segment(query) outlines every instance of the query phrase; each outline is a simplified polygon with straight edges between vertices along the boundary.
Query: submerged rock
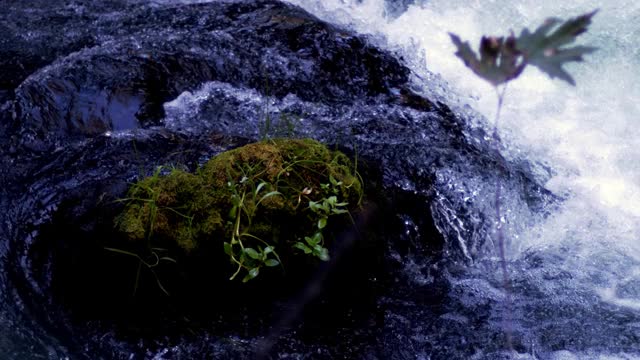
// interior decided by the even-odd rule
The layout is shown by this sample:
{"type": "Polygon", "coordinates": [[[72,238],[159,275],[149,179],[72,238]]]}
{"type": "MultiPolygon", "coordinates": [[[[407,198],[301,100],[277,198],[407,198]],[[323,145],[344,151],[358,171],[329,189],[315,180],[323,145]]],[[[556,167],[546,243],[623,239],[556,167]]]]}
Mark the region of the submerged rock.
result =
{"type": "MultiPolygon", "coordinates": [[[[274,333],[263,352],[317,353],[319,358],[385,357],[404,346],[396,335],[404,311],[436,304],[435,317],[448,286],[431,272],[443,271],[445,264],[471,262],[492,249],[494,185],[501,184],[507,207],[528,215],[542,213],[555,199],[525,167],[509,163],[488,143],[489,136],[446,106],[419,90],[432,86],[412,77],[409,70],[392,54],[379,50],[367,39],[321,21],[298,8],[272,0],[177,4],[113,1],[98,2],[75,0],[62,7],[44,0],[13,3],[0,18],[8,39],[0,43],[0,70],[7,75],[0,83],[3,100],[0,139],[6,146],[0,150],[0,237],[2,259],[0,269],[10,274],[0,282],[1,292],[6,313],[22,326],[20,333],[39,333],[41,327],[52,329],[61,356],[127,358],[132,352],[146,358],[153,351],[178,358],[247,357],[265,331],[274,333]],[[308,282],[310,287],[289,304],[286,297],[271,303],[248,296],[240,301],[213,287],[206,300],[184,294],[180,309],[211,307],[210,299],[218,299],[223,309],[236,309],[225,321],[191,319],[168,301],[161,304],[144,297],[113,307],[118,299],[125,299],[137,278],[135,261],[106,275],[103,266],[112,260],[102,246],[114,235],[113,220],[122,209],[121,201],[131,183],[152,174],[158,166],[174,165],[193,172],[218,153],[264,138],[285,136],[315,139],[350,155],[362,170],[372,203],[355,222],[377,241],[361,242],[362,232],[343,232],[345,261],[332,261],[308,282]],[[38,315],[34,325],[17,320],[25,310],[38,315]],[[285,314],[275,319],[263,316],[271,305],[285,314]],[[140,340],[119,333],[150,334],[151,323],[155,337],[140,340]],[[131,284],[116,294],[103,291],[127,281],[131,284]],[[242,310],[250,305],[261,307],[262,311],[242,310]]],[[[155,280],[149,273],[144,281],[156,290],[155,280]]],[[[268,286],[257,293],[281,294],[268,286]]]]}

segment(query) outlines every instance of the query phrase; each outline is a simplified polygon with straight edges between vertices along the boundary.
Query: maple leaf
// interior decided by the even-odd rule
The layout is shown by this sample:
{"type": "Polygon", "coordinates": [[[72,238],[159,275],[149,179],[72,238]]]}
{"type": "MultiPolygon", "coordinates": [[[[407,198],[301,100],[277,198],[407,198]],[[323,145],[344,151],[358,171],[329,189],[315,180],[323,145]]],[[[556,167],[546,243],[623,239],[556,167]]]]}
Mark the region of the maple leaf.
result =
{"type": "Polygon", "coordinates": [[[556,18],[548,19],[532,33],[526,27],[522,30],[520,36],[516,38],[513,33],[507,37],[491,37],[483,36],[480,41],[479,56],[471,49],[468,42],[464,42],[455,34],[449,33],[452,41],[457,48],[456,56],[463,60],[466,66],[479,76],[495,86],[505,83],[519,76],[528,63],[547,73],[552,78],[557,77],[575,86],[575,80],[561,67],[567,62],[583,60],[582,56],[596,50],[596,48],[585,46],[578,46],[567,48],[562,47],[575,41],[576,37],[585,32],[597,10],[563,22],[556,18]],[[554,32],[548,33],[555,28],[554,32]]]}
{"type": "Polygon", "coordinates": [[[515,45],[515,39],[512,35],[506,38],[506,40],[502,37],[482,37],[479,49],[480,57],[478,58],[476,54],[470,47],[468,42],[463,43],[457,35],[450,33],[449,34],[458,51],[454,54],[464,61],[465,65],[471,69],[474,73],[496,86],[515,78],[521,73],[525,66],[519,51],[515,45]]]}
{"type": "Polygon", "coordinates": [[[552,29],[561,23],[561,19],[553,18],[548,19],[531,34],[527,28],[523,29],[520,35],[516,40],[516,45],[519,51],[521,51],[526,63],[530,64],[537,67],[546,73],[552,78],[557,77],[575,86],[575,82],[571,76],[562,68],[563,64],[573,61],[583,61],[582,56],[597,50],[593,47],[583,46],[577,46],[569,48],[561,48],[575,41],[576,37],[585,32],[597,10],[591,12],[566,21],[559,26],[551,34],[547,35],[552,29]]]}

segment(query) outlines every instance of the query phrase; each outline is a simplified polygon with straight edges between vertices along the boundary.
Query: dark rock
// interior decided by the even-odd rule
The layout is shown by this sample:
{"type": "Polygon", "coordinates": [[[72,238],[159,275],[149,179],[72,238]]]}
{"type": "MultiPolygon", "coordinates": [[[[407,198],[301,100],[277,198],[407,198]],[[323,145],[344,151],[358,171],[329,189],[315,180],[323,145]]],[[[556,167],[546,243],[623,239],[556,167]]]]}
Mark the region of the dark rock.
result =
{"type": "MultiPolygon", "coordinates": [[[[26,79],[16,90],[14,128],[36,141],[69,134],[99,134],[109,130],[120,130],[158,124],[163,115],[162,104],[186,90],[192,90],[205,81],[222,81],[238,86],[254,88],[278,97],[294,94],[307,101],[331,103],[347,103],[364,96],[389,95],[391,89],[407,82],[408,71],[392,57],[367,44],[364,40],[315,19],[297,8],[270,1],[260,1],[251,3],[217,3],[186,6],[169,6],[161,8],[138,7],[120,13],[116,20],[87,21],[84,17],[66,17],[46,32],[77,32],[84,26],[95,28],[99,34],[95,44],[60,59],[26,79]],[[118,32],[123,28],[128,29],[126,35],[118,32]]],[[[57,51],[64,52],[79,46],[81,42],[65,43],[58,45],[57,51]]],[[[7,53],[8,58],[15,59],[15,54],[7,53]]],[[[38,52],[38,48],[25,50],[38,52]]]]}

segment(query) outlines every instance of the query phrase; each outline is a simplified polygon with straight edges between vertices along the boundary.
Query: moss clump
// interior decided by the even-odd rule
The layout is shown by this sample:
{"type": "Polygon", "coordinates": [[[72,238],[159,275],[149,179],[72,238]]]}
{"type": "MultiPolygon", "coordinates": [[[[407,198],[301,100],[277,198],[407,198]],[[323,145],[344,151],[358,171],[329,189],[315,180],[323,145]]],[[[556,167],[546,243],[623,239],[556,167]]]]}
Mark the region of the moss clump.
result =
{"type": "Polygon", "coordinates": [[[349,159],[342,153],[330,150],[318,142],[310,139],[292,140],[281,139],[255,143],[222,153],[208,162],[194,174],[173,168],[167,175],[160,175],[160,171],[132,185],[126,198],[126,206],[117,220],[117,228],[140,249],[145,247],[149,250],[176,248],[187,256],[203,248],[224,250],[235,267],[232,279],[244,271],[244,282],[258,276],[260,268],[280,265],[284,257],[306,255],[325,260],[329,258],[326,241],[331,241],[328,220],[333,224],[343,223],[350,218],[346,214],[358,205],[362,196],[362,185],[349,159]]]}

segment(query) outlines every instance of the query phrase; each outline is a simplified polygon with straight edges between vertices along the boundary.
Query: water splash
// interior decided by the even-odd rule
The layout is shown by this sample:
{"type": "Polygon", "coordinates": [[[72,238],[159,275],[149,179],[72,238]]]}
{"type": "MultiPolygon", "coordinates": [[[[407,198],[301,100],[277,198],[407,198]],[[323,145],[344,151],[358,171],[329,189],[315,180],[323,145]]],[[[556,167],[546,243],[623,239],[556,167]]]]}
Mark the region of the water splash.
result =
{"type": "Polygon", "coordinates": [[[617,274],[606,264],[599,264],[602,269],[611,273],[609,286],[597,290],[605,301],[637,310],[640,305],[640,295],[622,299],[613,290],[636,273],[640,260],[640,130],[636,123],[640,115],[640,106],[636,100],[640,95],[640,52],[634,44],[640,29],[635,20],[640,16],[640,6],[637,2],[622,0],[613,1],[581,0],[559,5],[554,1],[491,1],[431,0],[412,5],[397,18],[387,18],[383,0],[347,1],[323,1],[293,0],[299,5],[330,21],[353,27],[361,32],[383,37],[385,46],[402,52],[415,72],[426,77],[424,66],[443,77],[458,95],[458,106],[469,105],[478,110],[487,118],[492,118],[496,100],[491,87],[473,75],[453,54],[455,50],[448,37],[447,32],[454,32],[475,44],[482,34],[505,34],[510,28],[517,32],[524,26],[534,27],[549,16],[570,17],[600,8],[590,30],[578,42],[597,46],[599,51],[587,57],[585,63],[571,64],[569,70],[576,75],[578,86],[574,88],[559,81],[553,81],[535,69],[530,69],[510,85],[503,114],[501,134],[505,142],[505,155],[512,161],[538,161],[553,169],[553,175],[545,186],[568,199],[561,208],[539,224],[525,229],[511,245],[509,252],[513,259],[532,249],[547,250],[553,247],[569,246],[573,255],[583,259],[572,264],[584,269],[602,253],[617,252],[627,254],[627,269],[617,274]]]}

